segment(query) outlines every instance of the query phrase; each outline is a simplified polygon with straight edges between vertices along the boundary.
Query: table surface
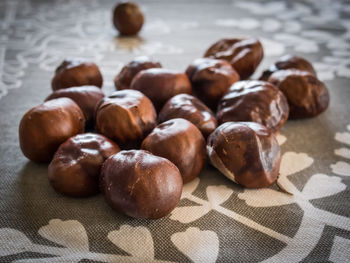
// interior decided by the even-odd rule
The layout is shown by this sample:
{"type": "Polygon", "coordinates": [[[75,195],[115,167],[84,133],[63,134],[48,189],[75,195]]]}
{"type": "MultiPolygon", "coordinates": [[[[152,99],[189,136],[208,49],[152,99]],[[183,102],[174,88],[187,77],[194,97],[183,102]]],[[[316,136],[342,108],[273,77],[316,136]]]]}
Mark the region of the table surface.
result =
{"type": "Polygon", "coordinates": [[[311,1],[148,1],[140,3],[146,15],[146,23],[138,38],[119,38],[111,23],[111,10],[116,1],[72,0],[49,1],[39,0],[0,0],[0,223],[0,262],[159,262],[164,261],[179,262],[350,262],[350,179],[350,86],[350,3],[329,0],[311,1]],[[22,155],[18,143],[18,124],[24,113],[33,106],[40,104],[51,91],[50,83],[55,67],[66,57],[83,57],[95,61],[100,67],[104,77],[103,91],[108,95],[114,90],[113,78],[123,65],[137,55],[147,55],[161,61],[164,67],[184,70],[191,61],[201,56],[209,45],[221,38],[248,35],[260,37],[265,50],[265,57],[253,78],[281,56],[288,53],[304,56],[315,64],[319,78],[329,87],[331,99],[330,106],[326,112],[313,119],[290,121],[283,127],[279,140],[282,148],[281,181],[284,187],[293,192],[293,196],[280,192],[275,186],[259,190],[247,190],[230,181],[210,166],[205,167],[198,179],[186,185],[179,206],[168,216],[159,220],[135,220],[114,212],[104,201],[101,195],[84,199],[68,198],[54,192],[47,180],[47,166],[30,162],[22,155]]]}

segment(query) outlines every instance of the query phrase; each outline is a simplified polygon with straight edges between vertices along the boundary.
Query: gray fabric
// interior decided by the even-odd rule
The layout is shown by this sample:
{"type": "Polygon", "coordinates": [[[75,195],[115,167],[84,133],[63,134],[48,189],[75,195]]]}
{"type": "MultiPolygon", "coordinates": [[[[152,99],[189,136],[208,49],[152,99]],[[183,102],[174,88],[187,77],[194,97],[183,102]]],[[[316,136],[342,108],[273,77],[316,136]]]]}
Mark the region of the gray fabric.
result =
{"type": "Polygon", "coordinates": [[[112,27],[110,16],[114,1],[87,1],[1,0],[0,5],[0,166],[0,263],[21,259],[25,262],[39,262],[39,258],[46,257],[42,262],[147,262],[155,260],[183,262],[301,262],[350,262],[350,207],[349,203],[350,149],[349,89],[350,65],[349,41],[350,37],[349,3],[331,0],[282,2],[276,1],[149,1],[140,3],[146,15],[146,24],[138,38],[115,38],[116,32],[112,27]],[[47,180],[47,166],[29,162],[21,153],[18,143],[18,124],[23,114],[32,107],[41,103],[51,91],[50,82],[55,68],[65,56],[85,57],[94,60],[101,68],[104,78],[103,90],[107,95],[114,90],[113,78],[122,65],[138,55],[148,55],[160,60],[164,67],[182,70],[194,59],[201,56],[210,44],[221,37],[251,35],[261,37],[265,50],[265,57],[254,77],[258,77],[261,71],[283,54],[290,53],[304,56],[314,63],[320,79],[324,80],[330,91],[331,101],[329,109],[317,118],[288,122],[282,130],[279,140],[287,139],[283,145],[282,184],[294,193],[293,197],[280,192],[275,186],[261,190],[246,190],[230,181],[209,165],[205,167],[199,178],[185,187],[185,194],[171,216],[155,221],[131,219],[115,212],[107,206],[101,195],[84,199],[67,198],[54,192],[47,180]]]}

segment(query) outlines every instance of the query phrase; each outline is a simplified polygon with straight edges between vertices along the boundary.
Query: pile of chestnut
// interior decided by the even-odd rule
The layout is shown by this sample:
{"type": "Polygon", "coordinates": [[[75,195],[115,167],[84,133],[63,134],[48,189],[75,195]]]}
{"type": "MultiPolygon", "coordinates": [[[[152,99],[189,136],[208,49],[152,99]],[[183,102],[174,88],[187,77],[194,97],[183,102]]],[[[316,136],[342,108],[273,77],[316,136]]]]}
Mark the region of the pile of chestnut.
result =
{"type": "Polygon", "coordinates": [[[101,192],[110,206],[119,212],[135,218],[160,218],[170,213],[177,204],[181,196],[183,184],[188,183],[199,175],[208,156],[212,165],[231,180],[245,187],[256,188],[266,187],[274,183],[278,176],[280,163],[280,148],[275,136],[288,119],[307,118],[317,116],[329,106],[329,95],[326,87],[317,77],[312,65],[304,58],[293,56],[284,56],[261,75],[260,80],[246,80],[253,74],[263,57],[263,48],[259,40],[252,38],[220,39],[205,52],[204,58],[194,60],[185,73],[162,68],[161,64],[146,57],[138,57],[125,66],[114,80],[117,91],[105,97],[101,90],[103,79],[97,65],[91,62],[75,59],[66,60],[58,67],[52,80],[53,93],[47,97],[46,102],[31,109],[22,118],[19,128],[20,147],[27,158],[35,162],[50,162],[48,170],[49,181],[56,192],[75,197],[86,197],[101,192]]]}

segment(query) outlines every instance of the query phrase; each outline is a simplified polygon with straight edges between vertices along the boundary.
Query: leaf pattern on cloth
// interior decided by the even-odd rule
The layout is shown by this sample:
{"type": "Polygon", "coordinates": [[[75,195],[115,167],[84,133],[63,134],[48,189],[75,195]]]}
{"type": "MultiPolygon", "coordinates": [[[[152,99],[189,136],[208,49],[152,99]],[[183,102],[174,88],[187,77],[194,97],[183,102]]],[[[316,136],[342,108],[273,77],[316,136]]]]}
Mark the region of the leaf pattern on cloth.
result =
{"type": "Polygon", "coordinates": [[[299,172],[311,166],[314,160],[309,156],[305,153],[285,152],[282,156],[280,168],[280,176],[288,176],[299,172]]]}
{"type": "Polygon", "coordinates": [[[89,251],[89,244],[87,234],[85,229],[83,225],[79,222],[75,220],[71,220],[63,221],[59,219],[51,219],[48,225],[41,227],[38,232],[41,236],[51,241],[68,248],[74,251],[80,252],[89,251]]]}
{"type": "Polygon", "coordinates": [[[330,176],[323,174],[314,174],[308,181],[304,187],[302,191],[302,194],[305,199],[309,200],[321,198],[331,196],[339,193],[345,190],[346,189],[346,185],[345,184],[341,182],[341,178],[334,176],[330,176]]]}
{"type": "Polygon", "coordinates": [[[0,230],[0,256],[5,256],[24,252],[30,249],[31,245],[31,241],[26,237],[26,235],[19,231],[14,229],[8,228],[3,228],[1,229],[0,230]]]}
{"type": "Polygon", "coordinates": [[[192,206],[180,207],[176,207],[171,213],[170,219],[178,221],[185,224],[193,222],[207,214],[211,209],[212,208],[208,205],[203,205],[199,206],[192,206]]]}
{"type": "Polygon", "coordinates": [[[227,186],[221,185],[219,186],[208,186],[206,190],[206,193],[209,201],[211,205],[215,207],[220,205],[230,198],[233,192],[233,190],[228,188],[227,186]]]}
{"type": "Polygon", "coordinates": [[[190,195],[195,191],[199,184],[200,180],[198,177],[196,178],[190,182],[184,185],[183,188],[181,199],[186,198],[187,195],[190,195]]]}
{"type": "Polygon", "coordinates": [[[207,231],[202,231],[198,228],[194,227],[190,227],[184,232],[176,233],[171,236],[171,240],[176,247],[180,251],[195,263],[200,263],[205,262],[210,263],[215,262],[218,256],[219,250],[219,240],[217,235],[215,232],[206,230],[207,231]]]}
{"type": "Polygon", "coordinates": [[[154,245],[152,236],[149,230],[145,226],[134,227],[127,225],[122,225],[119,230],[109,232],[107,238],[117,246],[126,252],[131,256],[124,256],[116,254],[108,254],[93,252],[89,250],[89,244],[87,234],[83,225],[78,220],[68,220],[64,221],[60,219],[51,219],[48,225],[42,227],[38,230],[39,235],[63,247],[41,245],[31,242],[24,233],[14,229],[8,228],[4,228],[0,229],[0,256],[5,256],[12,255],[24,252],[33,252],[41,254],[48,254],[56,257],[20,259],[12,262],[22,263],[26,262],[47,262],[54,263],[58,262],[77,263],[84,259],[96,260],[100,262],[146,262],[165,263],[169,261],[158,260],[154,258],[154,245]]]}
{"type": "Polygon", "coordinates": [[[349,254],[350,248],[350,240],[348,239],[342,238],[344,237],[335,236],[334,240],[329,259],[332,262],[337,263],[350,262],[350,252],[349,254]]]}
{"type": "Polygon", "coordinates": [[[151,234],[149,230],[145,227],[141,226],[137,227],[133,227],[129,225],[122,225],[119,230],[112,231],[108,235],[108,239],[112,242],[117,246],[132,256],[141,259],[145,261],[154,260],[154,248],[153,239],[151,234]]]}

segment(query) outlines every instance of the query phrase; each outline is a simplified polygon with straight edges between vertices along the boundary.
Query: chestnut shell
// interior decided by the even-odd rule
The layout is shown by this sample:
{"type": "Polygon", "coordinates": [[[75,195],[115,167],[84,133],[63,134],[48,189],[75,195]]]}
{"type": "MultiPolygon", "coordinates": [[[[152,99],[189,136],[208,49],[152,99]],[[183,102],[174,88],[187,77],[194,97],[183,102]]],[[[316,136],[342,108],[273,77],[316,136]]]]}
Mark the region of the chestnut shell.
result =
{"type": "Polygon", "coordinates": [[[169,214],[175,207],[179,201],[181,196],[183,183],[180,172],[176,166],[167,159],[153,155],[147,151],[139,150],[130,150],[128,151],[122,151],[108,158],[103,165],[101,175],[101,190],[108,204],[117,211],[135,218],[144,218],[155,219],[163,217],[169,214]]]}
{"type": "Polygon", "coordinates": [[[19,127],[19,137],[20,147],[24,155],[29,159],[35,162],[49,162],[60,145],[69,138],[77,134],[84,132],[85,119],[83,113],[78,105],[72,100],[68,98],[59,98],[48,101],[29,110],[21,119],[19,127]]]}
{"type": "Polygon", "coordinates": [[[261,188],[266,187],[274,183],[278,176],[279,172],[281,156],[280,155],[280,148],[274,134],[270,132],[267,128],[257,123],[249,122],[226,122],[218,127],[208,138],[207,147],[207,152],[212,164],[228,178],[233,181],[247,188],[261,188]]]}
{"type": "Polygon", "coordinates": [[[219,59],[223,59],[229,62],[232,66],[238,73],[242,80],[249,78],[253,74],[263,58],[264,54],[263,50],[263,46],[259,40],[255,38],[250,37],[248,38],[232,38],[222,39],[218,41],[209,47],[209,49],[205,52],[204,57],[209,57],[219,59]]]}
{"type": "Polygon", "coordinates": [[[201,58],[193,61],[189,66],[186,71],[186,73],[190,80],[192,85],[193,93],[196,96],[213,110],[216,110],[219,101],[233,83],[237,82],[240,78],[238,74],[227,61],[223,60],[208,58],[201,58]]]}
{"type": "Polygon", "coordinates": [[[278,132],[288,119],[289,112],[289,108],[287,100],[283,93],[275,86],[268,82],[262,81],[257,81],[240,81],[233,84],[226,95],[219,102],[217,113],[217,119],[219,123],[222,123],[230,121],[246,121],[259,123],[267,127],[273,132],[278,132]]]}
{"type": "Polygon", "coordinates": [[[113,140],[123,149],[138,148],[144,137],[146,137],[156,125],[156,120],[157,116],[152,103],[148,98],[139,91],[126,89],[127,90],[116,91],[109,96],[104,98],[97,106],[96,115],[96,130],[100,133],[113,140]]]}
{"type": "Polygon", "coordinates": [[[48,174],[50,183],[57,192],[74,197],[87,197],[98,193],[99,189],[99,180],[100,172],[103,162],[110,156],[120,151],[119,147],[112,141],[102,135],[89,133],[85,133],[72,137],[60,145],[51,162],[48,169],[48,174]]]}
{"type": "Polygon", "coordinates": [[[57,90],[62,89],[79,86],[96,86],[100,88],[102,87],[103,80],[102,75],[98,67],[95,63],[87,61],[83,59],[75,58],[68,58],[63,61],[57,68],[54,76],[51,82],[52,88],[54,91],[57,90]]]}
{"type": "Polygon", "coordinates": [[[141,92],[147,96],[152,102],[157,111],[160,111],[163,106],[170,98],[174,96],[182,93],[191,94],[192,90],[191,84],[186,74],[172,70],[160,68],[151,68],[140,72],[136,75],[131,84],[130,88],[141,92]]]}
{"type": "Polygon", "coordinates": [[[137,57],[133,59],[133,60],[123,67],[119,74],[114,78],[114,83],[117,90],[121,90],[130,88],[130,85],[133,79],[140,71],[152,68],[160,68],[162,67],[160,63],[152,60],[149,57],[143,56],[139,57],[137,57]]]}
{"type": "Polygon", "coordinates": [[[179,169],[183,179],[183,182],[186,183],[192,180],[198,176],[204,165],[206,158],[206,145],[205,140],[197,127],[185,119],[175,118],[158,125],[144,140],[142,143],[141,148],[159,156],[166,158],[175,164],[179,169]]]}
{"type": "Polygon", "coordinates": [[[197,98],[191,95],[187,94],[180,94],[171,98],[164,106],[160,112],[158,117],[159,123],[161,123],[171,119],[178,118],[182,118],[187,120],[194,124],[202,133],[205,138],[207,138],[211,132],[215,130],[217,126],[217,121],[212,111],[203,103],[197,98]]]}
{"type": "Polygon", "coordinates": [[[287,99],[289,104],[290,110],[289,118],[294,119],[298,119],[314,117],[325,111],[328,107],[330,98],[328,90],[324,83],[318,80],[316,76],[308,72],[292,69],[288,70],[281,70],[277,71],[270,76],[268,80],[271,83],[275,85],[283,92],[287,99]]]}
{"type": "Polygon", "coordinates": [[[113,23],[115,27],[119,32],[122,35],[136,35],[141,29],[143,25],[144,21],[144,17],[142,12],[137,4],[133,2],[122,2],[118,4],[117,4],[113,12],[113,23]]]}

